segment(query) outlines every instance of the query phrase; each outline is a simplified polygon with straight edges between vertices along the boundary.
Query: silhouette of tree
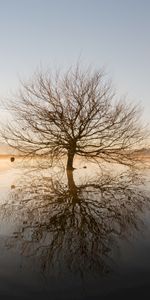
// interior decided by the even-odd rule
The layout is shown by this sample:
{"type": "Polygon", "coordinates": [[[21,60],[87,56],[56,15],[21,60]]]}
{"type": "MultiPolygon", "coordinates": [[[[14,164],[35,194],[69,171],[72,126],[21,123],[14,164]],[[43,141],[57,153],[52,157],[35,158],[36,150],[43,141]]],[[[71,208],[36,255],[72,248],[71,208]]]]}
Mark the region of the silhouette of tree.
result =
{"type": "Polygon", "coordinates": [[[71,68],[63,74],[56,72],[55,76],[42,72],[37,72],[29,82],[22,82],[20,90],[17,96],[13,99],[6,101],[5,105],[11,114],[11,122],[1,128],[1,134],[4,140],[11,146],[29,157],[34,156],[48,157],[51,162],[55,159],[59,159],[63,157],[67,157],[67,169],[73,169],[73,163],[75,155],[88,158],[93,160],[100,159],[110,162],[117,162],[131,166],[138,160],[139,156],[135,156],[135,150],[140,149],[144,142],[146,135],[145,131],[139,120],[140,116],[140,111],[138,107],[131,104],[122,99],[117,100],[117,97],[113,91],[110,82],[106,82],[104,75],[102,71],[91,71],[90,68],[82,70],[79,64],[74,68],[71,68]]]}

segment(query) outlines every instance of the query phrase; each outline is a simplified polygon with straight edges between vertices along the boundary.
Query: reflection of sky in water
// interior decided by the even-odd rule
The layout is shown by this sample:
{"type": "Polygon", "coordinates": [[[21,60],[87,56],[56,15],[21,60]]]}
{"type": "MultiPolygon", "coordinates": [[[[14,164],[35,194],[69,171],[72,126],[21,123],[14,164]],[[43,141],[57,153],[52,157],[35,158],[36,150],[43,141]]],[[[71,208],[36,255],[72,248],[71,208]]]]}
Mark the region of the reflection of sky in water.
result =
{"type": "MultiPolygon", "coordinates": [[[[0,238],[1,242],[0,251],[0,267],[1,290],[5,294],[9,285],[10,291],[22,298],[23,293],[35,295],[38,292],[40,296],[43,291],[46,300],[46,293],[59,299],[69,299],[73,291],[75,299],[83,299],[87,297],[96,297],[96,294],[117,289],[118,283],[124,288],[140,284],[147,284],[147,276],[150,272],[150,243],[149,239],[150,229],[150,214],[146,207],[142,212],[135,211],[140,220],[135,218],[138,231],[132,224],[132,219],[134,223],[134,218],[129,218],[129,226],[124,225],[126,221],[121,221],[121,226],[125,226],[122,236],[116,235],[114,241],[111,246],[111,250],[106,258],[107,265],[110,265],[110,270],[102,277],[99,270],[100,279],[93,277],[92,268],[91,273],[86,277],[79,276],[78,272],[70,273],[63,264],[62,269],[65,274],[58,274],[52,271],[45,273],[41,271],[41,266],[40,255],[45,255],[45,250],[36,253],[37,246],[51,247],[52,233],[44,234],[40,241],[40,230],[36,233],[37,224],[44,223],[48,215],[42,210],[38,209],[37,201],[22,202],[28,195],[30,188],[31,178],[28,174],[28,188],[24,194],[23,190],[19,192],[19,198],[14,198],[8,199],[11,194],[15,194],[18,188],[17,184],[21,178],[22,168],[20,170],[16,162],[12,165],[8,160],[1,161],[0,176],[0,193],[2,208],[4,203],[8,206],[6,217],[2,217],[3,214],[1,209],[0,218],[1,222],[0,231],[0,238]],[[35,233],[40,242],[33,240],[33,232],[35,237],[35,233]],[[35,204],[36,210],[32,214],[32,209],[35,204]],[[43,214],[41,219],[39,214],[41,210],[43,214]]],[[[80,169],[74,171],[74,179],[77,186],[81,186],[83,177],[85,182],[97,173],[97,168],[92,165],[86,164],[87,168],[83,169],[84,163],[79,162],[80,169]]],[[[64,201],[62,195],[68,191],[65,184],[66,190],[62,190],[59,194],[60,199],[59,205],[65,207],[61,201],[64,201]]],[[[59,260],[64,264],[64,257],[61,259],[61,246],[60,249],[58,259],[54,260],[57,268],[59,260]]],[[[56,186],[53,192],[53,198],[61,186],[61,180],[59,180],[60,186],[56,186]]],[[[131,205],[128,209],[129,212],[134,213],[134,207],[131,205]]],[[[111,168],[111,173],[116,173],[115,165],[111,168]]],[[[121,213],[117,220],[118,221],[125,216],[121,213]]],[[[89,243],[92,238],[92,233],[89,232],[89,243]]],[[[79,262],[83,265],[87,264],[87,260],[79,262]]],[[[149,184],[147,179],[146,189],[149,191],[149,184]]],[[[78,195],[86,196],[86,191],[78,195]]],[[[149,175],[149,170],[146,170],[144,174],[149,175]]],[[[122,202],[122,205],[127,206],[127,202],[122,202]]],[[[97,241],[103,241],[103,236],[100,240],[98,236],[97,241]]],[[[71,182],[70,189],[75,188],[71,182]]],[[[108,221],[104,227],[108,229],[108,221]]],[[[116,223],[116,231],[120,227],[116,223]]],[[[95,202],[97,196],[93,196],[95,202]]],[[[48,214],[52,211],[48,208],[48,214]]],[[[66,252],[69,258],[68,248],[66,252]]],[[[27,186],[25,180],[23,185],[27,186]]],[[[46,198],[44,203],[48,203],[46,198]]],[[[74,235],[74,239],[79,237],[74,235]]],[[[44,174],[48,174],[47,170],[44,174]]],[[[68,202],[70,198],[66,198],[68,202]]],[[[95,252],[97,256],[97,248],[95,252]]],[[[45,188],[44,193],[47,193],[45,188]]],[[[77,202],[77,199],[72,200],[77,202]]]]}

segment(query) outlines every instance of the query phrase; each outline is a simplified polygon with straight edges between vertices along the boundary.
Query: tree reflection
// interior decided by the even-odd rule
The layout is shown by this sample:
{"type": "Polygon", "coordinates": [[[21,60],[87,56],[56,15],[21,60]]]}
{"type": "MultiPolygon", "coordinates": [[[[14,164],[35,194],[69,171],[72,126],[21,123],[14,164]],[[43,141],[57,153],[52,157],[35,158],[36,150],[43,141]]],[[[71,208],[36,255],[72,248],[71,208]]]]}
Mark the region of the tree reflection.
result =
{"type": "Polygon", "coordinates": [[[76,185],[72,171],[68,171],[66,180],[47,176],[26,176],[11,192],[11,197],[10,201],[2,205],[0,213],[9,218],[11,214],[18,222],[17,229],[7,241],[7,246],[17,249],[24,256],[32,256],[37,258],[40,263],[40,267],[43,272],[59,272],[70,271],[81,276],[93,274],[107,273],[110,267],[111,251],[116,242],[118,237],[126,237],[133,228],[138,229],[139,212],[141,212],[149,199],[140,188],[137,184],[135,176],[120,175],[119,177],[113,177],[109,175],[98,176],[90,180],[85,180],[76,185]]]}

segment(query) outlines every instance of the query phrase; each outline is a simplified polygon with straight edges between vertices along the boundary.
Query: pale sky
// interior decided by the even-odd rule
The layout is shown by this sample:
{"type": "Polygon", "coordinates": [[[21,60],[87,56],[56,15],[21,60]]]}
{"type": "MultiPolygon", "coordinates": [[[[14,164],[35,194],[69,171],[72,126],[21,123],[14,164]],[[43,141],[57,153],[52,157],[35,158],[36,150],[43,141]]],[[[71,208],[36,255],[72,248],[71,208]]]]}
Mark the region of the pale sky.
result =
{"type": "Polygon", "coordinates": [[[7,96],[8,92],[16,90],[19,82],[19,78],[29,78],[38,66],[45,68],[65,67],[76,62],[79,56],[84,64],[90,64],[97,68],[104,66],[112,79],[117,90],[121,93],[127,93],[129,98],[141,103],[144,108],[144,117],[148,122],[150,118],[150,56],[150,0],[0,0],[0,98],[7,96]]]}

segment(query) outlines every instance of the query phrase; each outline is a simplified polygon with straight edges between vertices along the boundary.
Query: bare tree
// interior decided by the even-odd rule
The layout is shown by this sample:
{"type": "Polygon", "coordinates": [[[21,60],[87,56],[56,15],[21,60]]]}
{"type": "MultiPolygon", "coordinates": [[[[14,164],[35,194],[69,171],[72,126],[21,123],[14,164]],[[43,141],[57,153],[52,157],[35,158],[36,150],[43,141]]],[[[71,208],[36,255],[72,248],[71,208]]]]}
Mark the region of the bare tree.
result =
{"type": "Polygon", "coordinates": [[[145,133],[139,121],[140,113],[138,107],[128,103],[123,99],[116,100],[116,95],[112,90],[110,82],[106,82],[103,71],[93,71],[89,69],[82,70],[78,64],[75,68],[71,68],[63,74],[56,72],[55,76],[42,72],[37,72],[29,82],[22,82],[21,87],[17,96],[6,103],[7,108],[12,115],[12,121],[1,129],[1,133],[6,142],[14,148],[29,156],[47,156],[52,160],[67,156],[67,169],[73,169],[73,162],[75,154],[81,156],[94,160],[99,158],[109,162],[114,161],[123,164],[133,166],[133,163],[137,161],[137,157],[134,151],[140,148],[145,138],[145,133]]]}

